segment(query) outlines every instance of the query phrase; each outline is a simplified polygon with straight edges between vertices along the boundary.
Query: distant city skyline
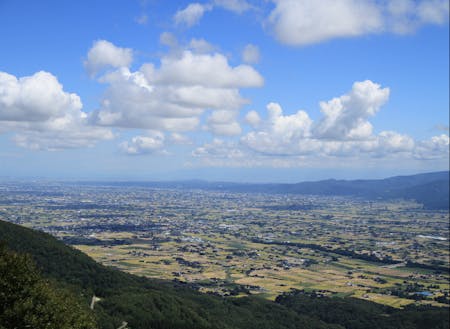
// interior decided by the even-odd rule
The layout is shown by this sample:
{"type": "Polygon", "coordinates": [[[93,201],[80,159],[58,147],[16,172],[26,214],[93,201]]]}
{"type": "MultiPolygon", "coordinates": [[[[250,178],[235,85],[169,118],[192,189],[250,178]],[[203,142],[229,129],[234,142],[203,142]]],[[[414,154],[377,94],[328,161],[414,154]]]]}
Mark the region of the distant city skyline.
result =
{"type": "Polygon", "coordinates": [[[332,178],[382,178],[396,175],[449,170],[449,1],[404,0],[392,2],[365,0],[334,1],[288,0],[255,1],[245,0],[175,1],[144,0],[128,1],[84,0],[75,2],[8,0],[0,2],[0,178],[159,180],[204,179],[214,181],[294,182],[332,178]]]}

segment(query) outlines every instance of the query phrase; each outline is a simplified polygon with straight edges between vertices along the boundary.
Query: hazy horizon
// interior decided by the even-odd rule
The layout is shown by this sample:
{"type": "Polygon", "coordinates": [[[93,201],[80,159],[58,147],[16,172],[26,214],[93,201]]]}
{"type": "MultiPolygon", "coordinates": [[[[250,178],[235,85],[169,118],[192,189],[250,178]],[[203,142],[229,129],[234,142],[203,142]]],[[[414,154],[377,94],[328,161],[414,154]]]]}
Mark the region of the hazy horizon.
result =
{"type": "MultiPolygon", "coordinates": [[[[0,175],[0,182],[11,181],[37,181],[60,182],[149,182],[182,182],[199,181],[217,183],[223,182],[226,183],[248,183],[265,184],[314,182],[334,179],[339,180],[380,180],[393,177],[402,176],[411,176],[423,174],[427,174],[445,172],[449,172],[449,170],[442,170],[438,171],[427,171],[406,173],[402,172],[385,176],[383,175],[371,175],[366,172],[359,175],[356,172],[351,175],[342,173],[332,176],[322,172],[316,175],[312,175],[303,179],[292,179],[292,174],[284,172],[284,176],[277,174],[278,180],[272,179],[265,180],[259,179],[239,179],[227,178],[222,171],[216,176],[208,176],[213,179],[202,178],[193,176],[186,179],[184,175],[177,175],[175,174],[164,176],[144,178],[141,176],[128,177],[100,176],[97,175],[85,177],[57,176],[5,176],[0,175]]],[[[240,173],[244,176],[249,177],[246,173],[240,173]]]]}

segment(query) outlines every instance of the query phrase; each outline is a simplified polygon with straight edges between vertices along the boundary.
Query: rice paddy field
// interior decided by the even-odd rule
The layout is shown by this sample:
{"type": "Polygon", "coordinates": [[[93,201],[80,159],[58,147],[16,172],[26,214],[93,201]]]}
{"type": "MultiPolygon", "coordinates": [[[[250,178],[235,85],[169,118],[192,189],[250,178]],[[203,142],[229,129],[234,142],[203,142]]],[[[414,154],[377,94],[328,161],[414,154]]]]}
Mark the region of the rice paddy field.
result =
{"type": "Polygon", "coordinates": [[[230,193],[194,190],[156,189],[137,187],[66,186],[57,184],[32,188],[15,193],[13,188],[1,195],[0,219],[49,232],[103,264],[146,277],[182,281],[200,291],[223,295],[243,296],[254,293],[274,300],[280,293],[294,289],[313,291],[323,295],[352,296],[396,307],[402,307],[409,304],[430,304],[448,307],[449,297],[449,212],[424,210],[421,205],[409,200],[376,201],[339,197],[230,193]]]}

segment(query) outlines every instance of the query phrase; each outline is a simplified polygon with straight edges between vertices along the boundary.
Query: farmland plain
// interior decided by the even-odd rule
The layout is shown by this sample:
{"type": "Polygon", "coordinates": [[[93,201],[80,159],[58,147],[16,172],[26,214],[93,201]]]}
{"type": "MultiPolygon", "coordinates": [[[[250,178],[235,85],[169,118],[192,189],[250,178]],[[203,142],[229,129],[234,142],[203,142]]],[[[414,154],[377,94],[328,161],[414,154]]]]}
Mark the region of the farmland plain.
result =
{"type": "Polygon", "coordinates": [[[155,188],[136,186],[42,182],[28,183],[11,182],[0,185],[0,219],[45,231],[83,251],[99,262],[138,275],[179,281],[203,292],[238,296],[257,294],[273,300],[280,293],[295,289],[313,291],[320,295],[352,296],[396,307],[414,303],[446,306],[449,302],[449,215],[447,211],[426,210],[417,202],[405,200],[367,200],[348,197],[310,196],[287,194],[239,193],[169,188],[155,188]]]}

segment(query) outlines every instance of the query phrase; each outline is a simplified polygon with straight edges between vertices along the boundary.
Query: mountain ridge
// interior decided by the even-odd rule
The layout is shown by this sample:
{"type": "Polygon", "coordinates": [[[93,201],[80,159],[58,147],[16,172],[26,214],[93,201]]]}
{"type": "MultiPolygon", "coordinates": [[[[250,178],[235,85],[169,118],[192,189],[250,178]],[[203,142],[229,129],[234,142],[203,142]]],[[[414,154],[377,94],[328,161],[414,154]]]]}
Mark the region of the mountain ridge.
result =
{"type": "Polygon", "coordinates": [[[350,196],[368,199],[412,199],[424,205],[424,209],[449,210],[449,171],[434,172],[411,175],[394,176],[382,179],[369,179],[343,180],[331,179],[316,181],[307,181],[296,183],[247,183],[225,182],[212,182],[199,180],[179,181],[145,181],[141,182],[135,181],[119,181],[105,182],[91,181],[77,182],[78,184],[89,185],[133,186],[161,188],[197,189],[204,190],[247,193],[291,194],[330,196],[350,196]]]}

